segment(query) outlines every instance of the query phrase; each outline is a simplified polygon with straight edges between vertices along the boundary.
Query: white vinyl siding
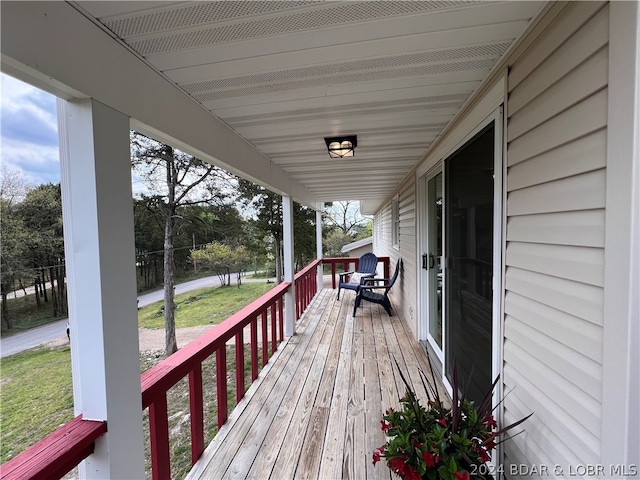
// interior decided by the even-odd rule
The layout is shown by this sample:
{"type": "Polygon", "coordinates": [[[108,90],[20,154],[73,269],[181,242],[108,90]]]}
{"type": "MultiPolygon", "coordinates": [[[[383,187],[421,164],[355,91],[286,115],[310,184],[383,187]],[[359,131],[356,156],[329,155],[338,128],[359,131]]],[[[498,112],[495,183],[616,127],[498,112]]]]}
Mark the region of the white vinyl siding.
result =
{"type": "Polygon", "coordinates": [[[376,243],[376,256],[389,256],[391,260],[390,270],[392,275],[398,259],[403,258],[404,270],[394,287],[390,292],[392,306],[402,319],[406,321],[415,335],[417,334],[416,310],[417,306],[417,295],[415,278],[417,278],[416,247],[416,224],[415,205],[416,193],[414,176],[409,176],[400,187],[399,191],[385,204],[376,216],[374,222],[379,223],[381,232],[380,237],[376,243]],[[393,245],[393,224],[392,205],[394,201],[398,201],[398,245],[393,245]]]}
{"type": "Polygon", "coordinates": [[[378,224],[377,233],[376,251],[374,251],[377,255],[382,256],[390,255],[389,252],[393,245],[392,238],[391,203],[388,203],[379,211],[374,220],[374,223],[378,224]]]}
{"type": "Polygon", "coordinates": [[[504,392],[510,392],[504,403],[504,422],[511,422],[531,412],[535,414],[524,426],[525,433],[505,443],[505,467],[508,474],[511,465],[586,465],[601,457],[602,346],[605,220],[606,150],[609,13],[607,4],[593,2],[570,2],[545,32],[512,66],[508,77],[506,274],[503,365],[504,392]]]}

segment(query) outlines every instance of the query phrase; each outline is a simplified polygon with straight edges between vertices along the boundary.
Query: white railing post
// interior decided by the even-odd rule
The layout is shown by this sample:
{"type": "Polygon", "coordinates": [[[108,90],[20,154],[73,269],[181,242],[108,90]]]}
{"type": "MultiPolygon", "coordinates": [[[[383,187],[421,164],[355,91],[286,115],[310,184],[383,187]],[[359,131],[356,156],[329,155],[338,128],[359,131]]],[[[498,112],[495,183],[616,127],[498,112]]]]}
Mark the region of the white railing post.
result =
{"type": "Polygon", "coordinates": [[[283,238],[284,260],[284,280],[291,283],[291,286],[285,295],[285,337],[291,337],[295,332],[296,311],[294,275],[294,250],[293,227],[293,199],[289,196],[282,196],[283,214],[283,238]]]}
{"type": "Polygon", "coordinates": [[[58,100],[58,116],[60,143],[64,239],[71,333],[71,349],[75,415],[82,414],[85,419],[107,421],[107,433],[96,441],[95,452],[80,464],[80,477],[90,479],[119,478],[144,478],[144,451],[136,297],[136,279],[128,116],[91,99],[67,101],[58,100]]]}
{"type": "MultiPolygon", "coordinates": [[[[317,258],[321,260],[323,257],[322,227],[322,211],[317,209],[316,214],[316,238],[317,258]]],[[[317,268],[317,289],[319,293],[323,288],[323,267],[322,262],[317,268]]]]}

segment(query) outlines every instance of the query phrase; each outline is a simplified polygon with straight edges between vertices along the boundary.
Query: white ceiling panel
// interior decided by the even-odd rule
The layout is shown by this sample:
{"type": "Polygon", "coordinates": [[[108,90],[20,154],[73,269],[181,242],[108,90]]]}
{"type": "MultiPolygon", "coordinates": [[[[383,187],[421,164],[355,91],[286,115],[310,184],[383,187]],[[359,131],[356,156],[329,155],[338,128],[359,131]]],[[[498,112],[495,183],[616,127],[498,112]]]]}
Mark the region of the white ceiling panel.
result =
{"type": "Polygon", "coordinates": [[[417,164],[434,141],[545,3],[520,1],[479,2],[473,1],[287,1],[155,2],[81,2],[74,4],[163,76],[235,132],[323,201],[366,199],[368,210],[375,210],[417,164]],[[354,133],[359,137],[355,156],[348,159],[329,159],[323,137],[354,133]]]}
{"type": "Polygon", "coordinates": [[[466,99],[478,86],[480,82],[462,82],[449,84],[408,88],[395,88],[386,93],[383,101],[376,92],[360,92],[344,97],[336,95],[318,97],[309,96],[296,100],[286,100],[276,101],[269,95],[263,96],[263,102],[255,103],[248,105],[233,105],[228,108],[221,108],[214,106],[215,102],[203,102],[204,106],[211,109],[216,108],[217,114],[224,117],[242,115],[248,115],[272,112],[282,112],[312,108],[319,106],[330,108],[340,107],[346,102],[352,103],[393,102],[416,98],[424,98],[459,95],[466,99]]]}

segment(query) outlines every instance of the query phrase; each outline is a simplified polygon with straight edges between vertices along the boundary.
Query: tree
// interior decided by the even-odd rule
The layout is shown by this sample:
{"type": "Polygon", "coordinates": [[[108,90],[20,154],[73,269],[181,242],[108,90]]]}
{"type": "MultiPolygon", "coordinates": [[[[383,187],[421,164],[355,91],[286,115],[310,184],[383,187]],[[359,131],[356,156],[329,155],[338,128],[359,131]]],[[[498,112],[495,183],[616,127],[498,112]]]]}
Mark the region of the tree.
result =
{"type": "Polygon", "coordinates": [[[369,237],[373,236],[373,221],[370,219],[365,219],[364,224],[359,225],[355,227],[355,235],[354,240],[360,240],[369,237]]]}
{"type": "MultiPolygon", "coordinates": [[[[282,246],[283,224],[282,201],[281,196],[247,180],[238,179],[240,198],[247,210],[255,212],[252,224],[257,239],[268,237],[272,242],[275,252],[276,274],[277,282],[280,283],[283,276],[283,257],[282,246]]],[[[315,211],[293,201],[294,255],[295,269],[299,270],[316,257],[315,222],[315,211]]],[[[260,241],[250,243],[255,253],[260,249],[260,241]]]]}
{"type": "Polygon", "coordinates": [[[344,201],[325,204],[325,213],[324,217],[327,225],[327,238],[325,244],[328,256],[342,256],[341,250],[343,246],[354,241],[371,235],[372,222],[370,218],[364,217],[360,212],[360,207],[359,202],[349,201],[344,201]]]}
{"type": "Polygon", "coordinates": [[[294,248],[295,270],[299,271],[316,258],[317,254],[316,243],[316,231],[315,224],[316,216],[314,210],[294,202],[293,217],[294,215],[294,248]]]}
{"type": "Polygon", "coordinates": [[[340,229],[333,229],[333,231],[329,232],[323,242],[324,246],[324,253],[329,257],[340,257],[345,256],[341,250],[343,246],[348,244],[352,242],[352,237],[348,234],[343,233],[340,229]]]}
{"type": "Polygon", "coordinates": [[[325,213],[325,218],[328,224],[341,230],[343,234],[355,235],[358,228],[366,223],[367,219],[360,212],[360,206],[359,202],[349,201],[341,201],[326,204],[325,213]]]}
{"type": "Polygon", "coordinates": [[[0,202],[0,228],[2,232],[2,240],[0,274],[0,288],[2,300],[2,317],[8,329],[13,329],[13,324],[7,302],[7,296],[16,277],[24,268],[23,258],[26,248],[26,241],[27,235],[25,226],[21,218],[14,213],[10,202],[1,197],[0,202]]]}
{"type": "Polygon", "coordinates": [[[11,208],[23,200],[29,189],[28,183],[20,171],[8,169],[4,164],[0,171],[0,198],[7,203],[7,208],[11,208]]]}
{"type": "Polygon", "coordinates": [[[183,207],[180,212],[181,222],[179,232],[192,246],[205,244],[216,241],[235,246],[245,244],[247,239],[246,230],[246,223],[233,202],[235,194],[227,196],[227,202],[207,205],[198,205],[183,207]]]}
{"type": "Polygon", "coordinates": [[[164,217],[164,215],[160,205],[162,202],[160,198],[144,195],[134,199],[134,228],[137,270],[138,274],[138,289],[149,289],[162,283],[163,279],[164,217]]]}
{"type": "Polygon", "coordinates": [[[17,205],[16,212],[23,220],[27,234],[26,242],[25,263],[34,272],[36,287],[41,283],[45,301],[49,300],[44,286],[48,276],[50,282],[53,317],[64,315],[67,311],[66,301],[64,252],[61,191],[60,184],[40,184],[29,190],[21,203],[17,205]]]}
{"type": "Polygon", "coordinates": [[[281,283],[283,275],[282,260],[282,203],[281,196],[268,190],[248,180],[238,179],[238,190],[240,195],[240,199],[248,211],[254,212],[252,224],[258,234],[271,240],[275,251],[275,265],[277,284],[281,283]]]}
{"type": "Polygon", "coordinates": [[[16,212],[17,205],[25,196],[27,189],[27,184],[20,172],[8,170],[4,165],[0,173],[0,230],[2,234],[2,241],[0,251],[0,288],[2,300],[2,306],[1,317],[8,329],[14,328],[7,302],[7,295],[16,277],[25,267],[23,258],[26,250],[27,231],[21,217],[16,212]]]}
{"type": "Polygon", "coordinates": [[[250,256],[245,246],[238,246],[234,248],[228,245],[218,242],[212,242],[199,249],[191,250],[191,260],[197,267],[199,271],[210,271],[217,275],[220,280],[222,286],[226,286],[230,285],[230,276],[232,272],[237,272],[238,276],[238,286],[240,286],[241,278],[240,274],[250,260],[250,256]]]}
{"type": "Polygon", "coordinates": [[[225,177],[222,170],[197,158],[155,141],[132,131],[131,147],[132,153],[132,166],[134,173],[140,177],[150,191],[159,192],[151,196],[156,199],[158,208],[163,212],[164,226],[163,262],[164,282],[165,350],[167,357],[177,351],[177,345],[175,331],[175,306],[174,297],[175,269],[174,246],[176,221],[179,207],[189,205],[195,205],[219,200],[222,183],[225,177]]]}

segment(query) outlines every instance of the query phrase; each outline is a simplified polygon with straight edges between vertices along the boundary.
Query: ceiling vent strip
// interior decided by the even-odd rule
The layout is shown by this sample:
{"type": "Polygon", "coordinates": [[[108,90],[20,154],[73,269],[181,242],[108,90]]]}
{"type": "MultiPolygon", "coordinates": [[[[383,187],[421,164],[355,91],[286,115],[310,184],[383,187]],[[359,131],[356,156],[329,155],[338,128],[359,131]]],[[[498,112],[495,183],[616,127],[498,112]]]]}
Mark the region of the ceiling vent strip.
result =
{"type": "Polygon", "coordinates": [[[224,1],[191,3],[187,6],[180,5],[172,8],[164,8],[160,11],[154,11],[150,13],[131,15],[125,17],[101,19],[108,28],[117,35],[122,38],[159,33],[182,28],[189,28],[251,16],[293,9],[298,7],[324,3],[312,1],[291,1],[224,1]]]}
{"type": "MultiPolygon", "coordinates": [[[[124,38],[131,47],[143,56],[177,51],[283,34],[317,29],[391,17],[400,16],[458,6],[471,4],[475,2],[455,1],[446,2],[434,1],[381,1],[377,2],[349,2],[333,7],[324,7],[320,9],[250,21],[234,23],[211,28],[206,28],[136,40],[124,38]]],[[[182,20],[188,24],[188,20],[182,20]]]]}
{"type": "Polygon", "coordinates": [[[499,57],[506,51],[510,44],[508,41],[499,43],[470,46],[392,56],[322,65],[239,76],[207,81],[182,84],[181,86],[187,93],[194,93],[250,85],[293,80],[298,79],[340,74],[346,72],[396,68],[404,66],[432,63],[450,63],[464,59],[476,59],[480,57],[499,57]]]}

